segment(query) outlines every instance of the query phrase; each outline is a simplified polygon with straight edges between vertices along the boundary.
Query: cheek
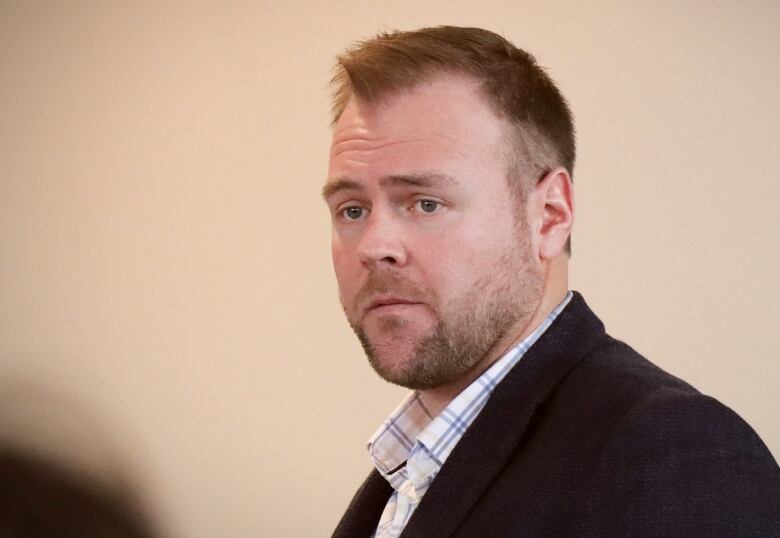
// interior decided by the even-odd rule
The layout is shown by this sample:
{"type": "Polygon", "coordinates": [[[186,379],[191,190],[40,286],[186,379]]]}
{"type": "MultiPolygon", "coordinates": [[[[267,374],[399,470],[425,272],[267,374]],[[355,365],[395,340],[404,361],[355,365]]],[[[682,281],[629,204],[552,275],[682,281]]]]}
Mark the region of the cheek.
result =
{"type": "Polygon", "coordinates": [[[355,294],[360,282],[359,277],[360,277],[361,265],[354,254],[334,243],[332,247],[332,259],[334,270],[340,293],[343,299],[350,299],[355,294]]]}
{"type": "Polygon", "coordinates": [[[431,245],[432,252],[443,260],[456,265],[468,267],[472,265],[480,265],[482,260],[488,255],[495,250],[496,236],[497,230],[488,223],[473,220],[448,230],[440,236],[439,240],[431,245]]]}
{"type": "Polygon", "coordinates": [[[481,237],[476,237],[473,230],[466,233],[459,231],[452,230],[435,241],[427,243],[423,248],[428,263],[424,269],[426,279],[437,291],[443,298],[471,285],[480,269],[485,265],[487,252],[481,248],[484,242],[481,237]]]}
{"type": "Polygon", "coordinates": [[[515,248],[508,233],[484,223],[464,227],[455,233],[449,233],[429,249],[430,260],[435,263],[434,274],[429,275],[442,291],[446,289],[463,291],[472,288],[476,284],[490,278],[500,261],[512,252],[515,248]]]}

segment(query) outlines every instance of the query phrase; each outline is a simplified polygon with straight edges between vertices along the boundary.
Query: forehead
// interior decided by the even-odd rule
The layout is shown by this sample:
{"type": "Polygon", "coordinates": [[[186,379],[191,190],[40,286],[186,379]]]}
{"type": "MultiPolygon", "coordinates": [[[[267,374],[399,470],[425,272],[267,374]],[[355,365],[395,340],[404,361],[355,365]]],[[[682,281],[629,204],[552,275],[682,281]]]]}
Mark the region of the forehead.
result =
{"type": "Polygon", "coordinates": [[[421,168],[438,168],[449,165],[462,165],[467,161],[504,161],[509,128],[504,120],[496,116],[481,95],[479,82],[467,77],[446,75],[385,98],[377,103],[366,104],[354,98],[349,102],[334,128],[330,156],[329,181],[345,175],[378,173],[391,174],[419,172],[421,168]]]}

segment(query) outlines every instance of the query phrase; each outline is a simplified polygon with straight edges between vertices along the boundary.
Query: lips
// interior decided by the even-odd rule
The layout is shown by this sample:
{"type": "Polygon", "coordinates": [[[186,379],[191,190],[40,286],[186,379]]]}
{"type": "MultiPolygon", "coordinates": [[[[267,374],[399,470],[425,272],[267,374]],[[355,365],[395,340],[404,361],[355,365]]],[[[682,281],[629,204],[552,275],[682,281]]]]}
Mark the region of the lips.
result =
{"type": "Polygon", "coordinates": [[[398,305],[402,305],[419,304],[419,302],[403,298],[395,297],[376,297],[370,302],[368,306],[367,311],[373,310],[377,308],[385,306],[398,305]]]}
{"type": "Polygon", "coordinates": [[[395,271],[387,270],[369,272],[366,281],[360,288],[354,299],[355,312],[361,318],[375,311],[391,313],[395,312],[400,313],[409,306],[430,304],[427,292],[424,287],[395,271]]]}
{"type": "Polygon", "coordinates": [[[383,296],[375,296],[368,304],[364,311],[366,313],[385,309],[390,310],[394,307],[398,306],[402,307],[405,305],[417,305],[422,303],[408,298],[393,296],[383,296]]]}

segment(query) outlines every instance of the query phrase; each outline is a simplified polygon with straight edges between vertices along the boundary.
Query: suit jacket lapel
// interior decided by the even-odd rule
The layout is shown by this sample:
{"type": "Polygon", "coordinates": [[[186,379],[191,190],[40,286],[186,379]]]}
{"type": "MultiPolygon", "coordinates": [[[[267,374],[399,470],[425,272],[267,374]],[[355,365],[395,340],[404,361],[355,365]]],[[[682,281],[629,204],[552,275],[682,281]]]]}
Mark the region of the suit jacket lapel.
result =
{"type": "Polygon", "coordinates": [[[333,534],[333,538],[348,538],[363,537],[367,538],[372,535],[376,528],[383,510],[392,492],[392,488],[387,480],[380,475],[374,468],[356,493],[333,534]]]}
{"type": "MultiPolygon", "coordinates": [[[[402,537],[434,538],[451,536],[521,443],[533,414],[566,375],[593,349],[604,334],[604,326],[587,306],[581,295],[575,292],[571,302],[542,336],[496,388],[487,404],[452,452],[405,528],[402,537]]],[[[375,525],[381,512],[381,507],[374,520],[375,525]]],[[[351,536],[367,535],[356,533],[351,536]]]]}

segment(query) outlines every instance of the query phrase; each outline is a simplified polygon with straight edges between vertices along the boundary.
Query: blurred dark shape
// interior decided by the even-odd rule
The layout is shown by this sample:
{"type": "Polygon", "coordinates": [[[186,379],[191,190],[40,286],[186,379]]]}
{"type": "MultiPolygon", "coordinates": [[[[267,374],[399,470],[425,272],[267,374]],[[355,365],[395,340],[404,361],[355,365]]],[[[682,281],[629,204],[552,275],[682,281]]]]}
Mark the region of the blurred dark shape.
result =
{"type": "Polygon", "coordinates": [[[86,475],[12,449],[1,449],[0,454],[0,538],[152,538],[154,535],[144,516],[131,499],[109,490],[86,475]]]}

